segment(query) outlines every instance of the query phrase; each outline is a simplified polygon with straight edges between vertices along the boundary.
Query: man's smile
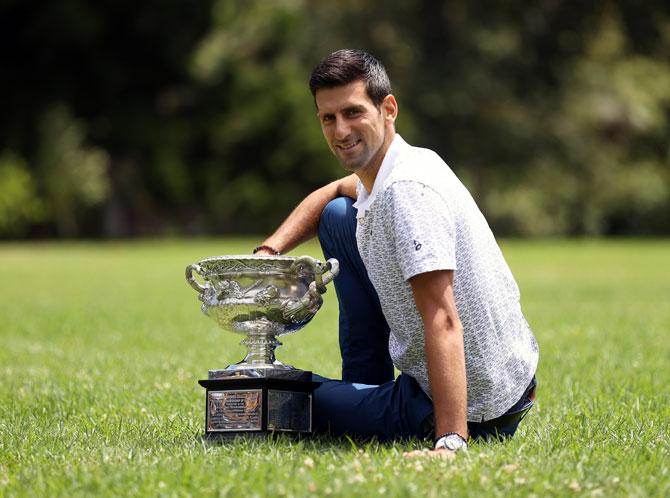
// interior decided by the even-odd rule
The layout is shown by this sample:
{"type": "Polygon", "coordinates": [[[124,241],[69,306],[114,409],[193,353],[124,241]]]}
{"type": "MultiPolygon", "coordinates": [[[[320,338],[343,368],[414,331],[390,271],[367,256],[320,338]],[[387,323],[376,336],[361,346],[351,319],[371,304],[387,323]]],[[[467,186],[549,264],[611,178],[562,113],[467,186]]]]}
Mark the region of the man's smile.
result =
{"type": "Polygon", "coordinates": [[[361,142],[361,138],[357,140],[351,141],[343,143],[337,144],[336,147],[341,150],[347,151],[352,149],[361,142]]]}

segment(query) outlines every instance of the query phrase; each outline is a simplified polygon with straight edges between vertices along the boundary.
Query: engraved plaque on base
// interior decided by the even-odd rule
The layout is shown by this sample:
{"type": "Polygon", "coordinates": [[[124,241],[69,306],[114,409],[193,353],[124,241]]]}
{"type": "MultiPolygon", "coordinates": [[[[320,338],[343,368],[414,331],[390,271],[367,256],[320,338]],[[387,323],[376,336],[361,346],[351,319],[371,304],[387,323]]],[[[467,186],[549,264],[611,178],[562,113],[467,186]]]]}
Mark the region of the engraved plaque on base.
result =
{"type": "Polygon", "coordinates": [[[311,407],[312,395],[308,393],[300,392],[277,390],[268,390],[268,423],[267,425],[269,430],[304,432],[311,432],[311,407]]]}
{"type": "Polygon", "coordinates": [[[261,430],[262,426],[261,414],[262,406],[262,389],[248,390],[212,391],[207,392],[208,407],[207,412],[207,432],[238,431],[248,431],[261,430]]]}

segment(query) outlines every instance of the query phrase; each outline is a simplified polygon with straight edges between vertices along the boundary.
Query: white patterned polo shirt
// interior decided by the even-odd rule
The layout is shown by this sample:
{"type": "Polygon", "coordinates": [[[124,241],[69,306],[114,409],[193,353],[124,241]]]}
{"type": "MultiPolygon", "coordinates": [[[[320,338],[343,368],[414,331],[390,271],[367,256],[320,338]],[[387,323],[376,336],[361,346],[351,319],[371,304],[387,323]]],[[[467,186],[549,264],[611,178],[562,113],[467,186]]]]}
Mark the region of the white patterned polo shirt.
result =
{"type": "Polygon", "coordinates": [[[370,194],[359,181],[357,207],[357,244],[369,276],[379,296],[383,311],[390,327],[389,352],[396,368],[416,379],[426,394],[431,395],[424,346],[424,328],[408,280],[415,275],[436,270],[454,270],[454,295],[459,316],[464,329],[464,339],[469,421],[479,422],[499,417],[519,400],[535,373],[538,361],[538,346],[520,308],[518,287],[486,221],[467,189],[438,155],[430,150],[410,146],[397,134],[385,157],[370,194]]]}

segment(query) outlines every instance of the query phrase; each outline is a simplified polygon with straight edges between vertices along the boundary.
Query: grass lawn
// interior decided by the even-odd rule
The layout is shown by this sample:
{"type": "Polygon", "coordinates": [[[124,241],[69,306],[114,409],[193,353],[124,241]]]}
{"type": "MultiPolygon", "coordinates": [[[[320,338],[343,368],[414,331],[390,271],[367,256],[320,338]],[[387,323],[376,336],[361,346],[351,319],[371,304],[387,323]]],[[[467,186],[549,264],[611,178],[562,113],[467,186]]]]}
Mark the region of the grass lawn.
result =
{"type": "MultiPolygon", "coordinates": [[[[423,447],[421,442],[385,445],[331,440],[297,441],[286,439],[218,445],[203,444],[204,391],[197,383],[210,369],[223,367],[243,357],[240,337],[220,330],[200,312],[195,292],[183,281],[184,266],[210,255],[246,253],[258,240],[228,239],[224,240],[85,244],[0,244],[0,496],[319,496],[670,496],[670,241],[583,242],[579,241],[505,242],[502,247],[521,288],[524,311],[540,342],[539,401],[512,441],[505,444],[473,444],[469,452],[450,462],[403,460],[402,451],[423,447]]],[[[338,376],[339,358],[336,334],[337,305],[332,287],[321,312],[303,332],[285,338],[277,356],[285,362],[329,376],[338,376]]],[[[316,244],[296,251],[321,257],[316,244]]]]}

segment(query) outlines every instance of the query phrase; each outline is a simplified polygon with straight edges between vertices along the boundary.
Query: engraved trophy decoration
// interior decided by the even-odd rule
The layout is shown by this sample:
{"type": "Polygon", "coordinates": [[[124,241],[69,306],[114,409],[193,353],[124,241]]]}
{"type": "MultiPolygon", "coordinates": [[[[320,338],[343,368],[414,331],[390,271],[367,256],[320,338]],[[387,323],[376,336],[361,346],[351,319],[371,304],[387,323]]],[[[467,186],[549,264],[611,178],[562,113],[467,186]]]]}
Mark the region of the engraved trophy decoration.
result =
{"type": "Polygon", "coordinates": [[[309,434],[312,430],[312,393],[319,383],[313,382],[311,372],[300,370],[280,362],[275,358],[275,349],[282,344],[277,340],[278,336],[298,331],[310,321],[321,307],[326,286],[340,271],[337,259],[329,259],[325,264],[311,257],[265,256],[220,256],[205,259],[186,268],[186,280],[198,292],[202,311],[227,330],[246,336],[241,342],[248,350],[243,360],[224,369],[209,371],[207,380],[200,380],[199,384],[206,389],[205,437],[227,438],[236,436],[265,435],[271,432],[289,432],[309,434]]]}

